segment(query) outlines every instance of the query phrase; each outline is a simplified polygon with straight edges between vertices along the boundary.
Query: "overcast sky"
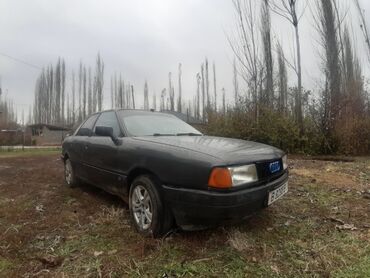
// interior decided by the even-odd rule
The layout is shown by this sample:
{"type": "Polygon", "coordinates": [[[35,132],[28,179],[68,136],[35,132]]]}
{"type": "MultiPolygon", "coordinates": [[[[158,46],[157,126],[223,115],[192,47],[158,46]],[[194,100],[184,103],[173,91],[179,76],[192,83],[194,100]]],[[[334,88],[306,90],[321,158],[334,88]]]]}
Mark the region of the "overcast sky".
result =
{"type": "MultiPolygon", "coordinates": [[[[105,83],[105,104],[108,109],[109,97],[110,75],[115,72],[121,72],[125,80],[132,82],[137,92],[138,102],[142,101],[144,82],[148,80],[150,95],[154,92],[159,96],[162,88],[167,87],[169,70],[173,73],[177,90],[177,68],[180,61],[183,66],[183,91],[186,96],[192,96],[196,89],[195,77],[204,58],[208,57],[210,63],[216,62],[218,89],[225,87],[227,93],[231,96],[232,86],[232,64],[233,56],[225,35],[235,26],[232,0],[81,0],[0,0],[0,75],[2,87],[8,97],[13,99],[19,113],[23,108],[26,112],[33,101],[33,93],[36,79],[40,72],[39,68],[51,63],[55,64],[58,56],[65,57],[68,75],[78,68],[79,61],[94,67],[96,55],[99,51],[106,66],[105,83]],[[27,62],[29,66],[14,60],[5,55],[27,62]]],[[[309,8],[307,9],[301,28],[303,63],[304,86],[314,90],[321,78],[318,54],[319,48],[309,8]]],[[[274,38],[280,38],[290,58],[292,34],[291,26],[280,18],[273,17],[274,38]]],[[[360,55],[366,62],[362,39],[357,29],[357,20],[353,20],[360,55]]],[[[362,0],[363,8],[370,13],[370,1],[362,0]]],[[[355,16],[354,11],[350,11],[349,17],[355,16]]]]}

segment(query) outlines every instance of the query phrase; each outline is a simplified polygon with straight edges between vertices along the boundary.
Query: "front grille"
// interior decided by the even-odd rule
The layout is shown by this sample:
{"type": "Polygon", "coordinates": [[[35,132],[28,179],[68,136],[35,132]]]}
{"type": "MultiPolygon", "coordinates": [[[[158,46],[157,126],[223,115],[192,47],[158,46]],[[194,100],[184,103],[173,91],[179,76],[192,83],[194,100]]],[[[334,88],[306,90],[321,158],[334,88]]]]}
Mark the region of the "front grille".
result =
{"type": "Polygon", "coordinates": [[[269,161],[257,162],[256,165],[258,177],[260,181],[271,181],[275,179],[276,179],[282,175],[284,171],[283,170],[282,160],[280,159],[278,160],[273,160],[269,161]],[[279,161],[280,165],[280,170],[274,173],[271,173],[270,168],[270,163],[277,162],[275,161],[279,161]]]}

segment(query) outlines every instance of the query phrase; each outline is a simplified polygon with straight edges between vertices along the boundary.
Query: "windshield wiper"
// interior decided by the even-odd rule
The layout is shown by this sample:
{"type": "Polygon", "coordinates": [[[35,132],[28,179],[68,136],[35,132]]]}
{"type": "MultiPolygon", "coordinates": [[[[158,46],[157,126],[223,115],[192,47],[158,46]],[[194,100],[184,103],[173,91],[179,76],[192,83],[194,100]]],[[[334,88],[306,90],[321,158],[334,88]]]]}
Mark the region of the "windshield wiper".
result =
{"type": "Polygon", "coordinates": [[[168,134],[154,133],[153,136],[176,136],[173,134],[168,134]]]}
{"type": "Polygon", "coordinates": [[[197,133],[193,133],[191,132],[189,133],[177,133],[176,136],[202,136],[202,134],[197,133]]]}

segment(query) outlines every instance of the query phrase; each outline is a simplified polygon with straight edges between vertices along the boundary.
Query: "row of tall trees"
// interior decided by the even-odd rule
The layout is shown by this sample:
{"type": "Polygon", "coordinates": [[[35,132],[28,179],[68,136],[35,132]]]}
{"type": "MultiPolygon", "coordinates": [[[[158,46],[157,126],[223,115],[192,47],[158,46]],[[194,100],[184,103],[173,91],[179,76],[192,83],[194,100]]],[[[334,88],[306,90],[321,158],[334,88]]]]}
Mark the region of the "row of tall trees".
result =
{"type": "MultiPolygon", "coordinates": [[[[134,86],[128,82],[122,79],[121,73],[119,76],[116,73],[115,75],[111,77],[111,108],[115,108],[134,109],[136,108],[135,101],[135,95],[134,86]]],[[[147,82],[146,84],[145,82],[146,90],[148,90],[147,82]]],[[[149,105],[148,102],[143,104],[145,105],[143,106],[149,105]]],[[[148,91],[145,92],[148,94],[148,91]]]]}
{"type": "MultiPolygon", "coordinates": [[[[217,111],[219,108],[217,104],[217,100],[218,96],[217,92],[216,67],[215,63],[212,64],[212,77],[209,68],[209,63],[206,57],[200,67],[200,71],[194,76],[197,84],[197,89],[194,95],[186,102],[182,96],[182,64],[179,62],[178,69],[178,84],[176,89],[172,77],[172,72],[169,72],[168,77],[168,87],[162,89],[160,97],[159,110],[163,111],[165,110],[176,111],[182,113],[186,113],[194,117],[199,120],[206,122],[208,113],[211,111],[217,111]]],[[[144,109],[152,109],[157,110],[157,99],[155,94],[153,94],[152,102],[150,100],[150,96],[147,82],[145,80],[144,91],[144,109]]],[[[223,96],[223,100],[225,100],[225,90],[222,88],[223,96]]],[[[223,101],[223,106],[227,105],[225,101],[223,101]]],[[[225,107],[221,109],[226,109],[225,107]]]]}
{"type": "MultiPolygon", "coordinates": [[[[302,71],[299,24],[309,2],[299,0],[264,0],[259,4],[251,0],[233,0],[236,17],[236,31],[230,34],[228,39],[236,58],[234,65],[234,86],[235,104],[227,116],[217,114],[212,128],[215,133],[222,131],[224,134],[263,141],[294,151],[302,151],[326,153],[362,153],[370,151],[370,121],[369,94],[366,87],[361,64],[350,28],[357,23],[347,16],[351,6],[346,7],[341,0],[318,0],[310,3],[310,10],[314,19],[316,33],[320,43],[319,54],[323,79],[321,89],[315,94],[302,87],[302,71]],[[291,23],[295,36],[293,47],[295,51],[293,59],[287,59],[280,42],[271,36],[271,13],[287,20],[291,23]],[[296,81],[288,79],[290,69],[297,78],[296,81]],[[238,76],[242,81],[242,86],[238,80],[238,76]]],[[[369,35],[364,14],[358,0],[353,1],[358,10],[360,26],[370,53],[369,35]]]]}
{"type": "Polygon", "coordinates": [[[66,75],[65,66],[64,60],[59,58],[57,63],[55,67],[51,65],[44,69],[40,75],[36,82],[34,105],[34,114],[35,122],[51,124],[54,123],[61,124],[64,120],[65,94],[66,75]]]}
{"type": "Polygon", "coordinates": [[[325,137],[325,151],[330,152],[334,152],[343,147],[348,151],[363,149],[363,143],[356,139],[356,136],[366,144],[366,139],[362,135],[358,133],[359,124],[366,128],[366,122],[362,121],[369,116],[368,106],[369,96],[365,89],[362,67],[358,57],[356,49],[353,44],[353,38],[349,29],[350,20],[345,20],[346,11],[339,10],[339,3],[335,0],[320,0],[317,5],[317,31],[318,29],[324,55],[322,57],[322,70],[325,77],[325,82],[320,96],[321,106],[318,110],[320,117],[321,129],[325,137]]]}
{"type": "Polygon", "coordinates": [[[3,95],[3,91],[0,83],[0,130],[2,129],[13,128],[17,126],[17,115],[16,110],[14,107],[14,102],[10,100],[3,95]]]}
{"type": "Polygon", "coordinates": [[[95,72],[94,74],[91,69],[80,62],[77,79],[74,70],[72,73],[71,79],[69,83],[72,89],[66,89],[66,68],[64,59],[59,58],[55,66],[50,65],[42,71],[36,82],[33,110],[33,121],[36,123],[42,123],[60,125],[72,125],[83,120],[88,115],[102,109],[103,105],[104,69],[104,62],[98,53],[96,61],[95,72]]]}

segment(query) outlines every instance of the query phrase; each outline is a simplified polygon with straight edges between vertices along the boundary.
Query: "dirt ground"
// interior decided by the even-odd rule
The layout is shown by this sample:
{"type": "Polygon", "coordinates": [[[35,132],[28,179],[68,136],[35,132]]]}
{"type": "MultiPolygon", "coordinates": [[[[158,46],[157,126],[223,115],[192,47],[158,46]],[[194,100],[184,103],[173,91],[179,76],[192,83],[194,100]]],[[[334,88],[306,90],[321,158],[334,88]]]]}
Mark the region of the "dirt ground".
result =
{"type": "Polygon", "coordinates": [[[221,227],[201,232],[176,232],[165,239],[144,238],[135,232],[129,221],[127,206],[117,198],[87,185],[71,189],[64,185],[62,164],[56,151],[31,155],[0,155],[0,277],[298,277],[370,277],[370,158],[357,158],[351,162],[312,160],[296,158],[290,160],[290,191],[285,197],[247,221],[235,226],[221,227]]]}

